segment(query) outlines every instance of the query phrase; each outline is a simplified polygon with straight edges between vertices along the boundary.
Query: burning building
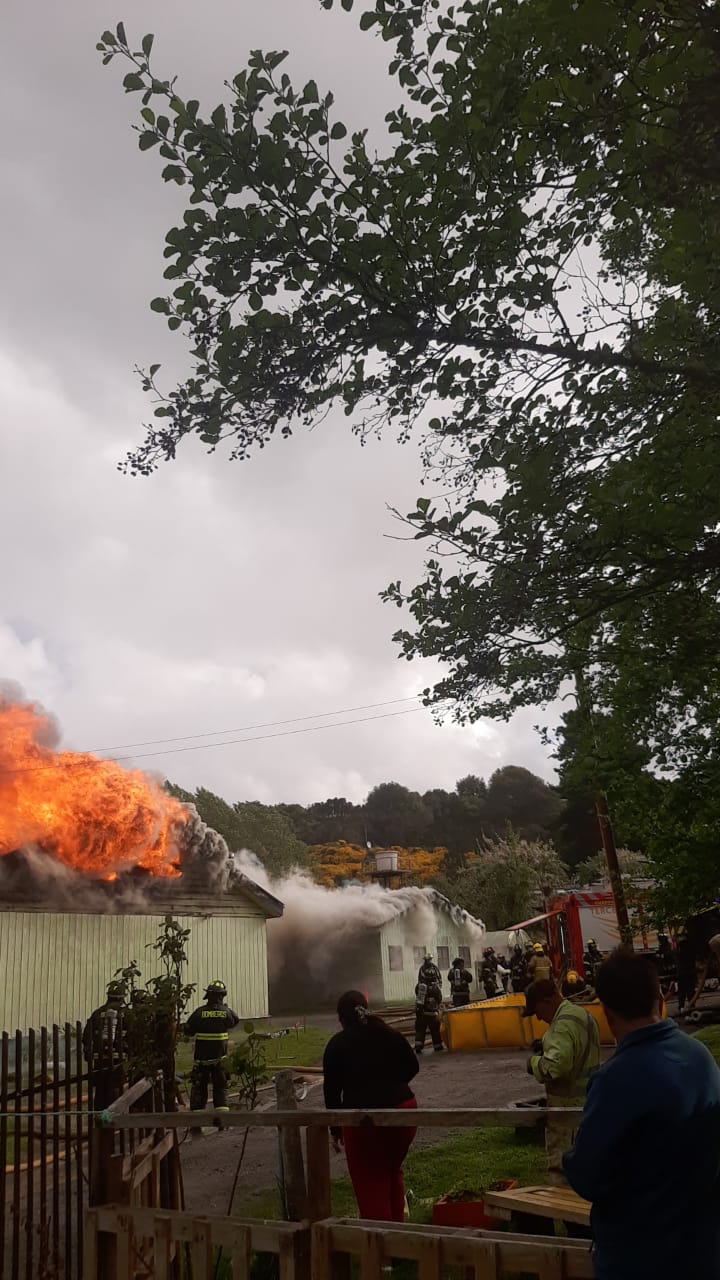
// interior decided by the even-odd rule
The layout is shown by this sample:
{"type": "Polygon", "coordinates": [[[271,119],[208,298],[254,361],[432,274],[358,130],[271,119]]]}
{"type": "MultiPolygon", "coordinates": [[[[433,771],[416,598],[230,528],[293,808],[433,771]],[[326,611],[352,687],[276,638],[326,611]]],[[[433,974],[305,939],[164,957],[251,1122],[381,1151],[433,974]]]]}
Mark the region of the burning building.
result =
{"type": "Polygon", "coordinates": [[[453,959],[459,954],[476,975],[486,936],[483,924],[433,889],[407,886],[391,889],[380,883],[349,883],[339,888],[326,888],[299,871],[279,881],[269,880],[258,861],[245,853],[237,861],[250,876],[284,901],[284,916],[269,925],[268,939],[271,1006],[274,1012],[290,1012],[333,1007],[342,991],[353,988],[366,991],[375,1005],[413,1000],[418,968],[427,950],[431,952],[442,971],[445,994],[449,993],[445,979],[453,959]]]}
{"type": "Polygon", "coordinates": [[[91,754],[56,750],[59,734],[52,718],[17,694],[0,694],[0,970],[4,979],[0,1003],[0,1030],[12,1030],[82,1019],[102,1000],[106,984],[120,968],[136,960],[147,980],[159,971],[153,946],[162,917],[171,912],[189,930],[187,980],[200,989],[217,976],[226,982],[233,1005],[243,1017],[262,1017],[268,1013],[266,922],[283,914],[283,903],[247,875],[234,868],[224,840],[204,825],[193,808],[182,804],[145,774],[91,754]]]}

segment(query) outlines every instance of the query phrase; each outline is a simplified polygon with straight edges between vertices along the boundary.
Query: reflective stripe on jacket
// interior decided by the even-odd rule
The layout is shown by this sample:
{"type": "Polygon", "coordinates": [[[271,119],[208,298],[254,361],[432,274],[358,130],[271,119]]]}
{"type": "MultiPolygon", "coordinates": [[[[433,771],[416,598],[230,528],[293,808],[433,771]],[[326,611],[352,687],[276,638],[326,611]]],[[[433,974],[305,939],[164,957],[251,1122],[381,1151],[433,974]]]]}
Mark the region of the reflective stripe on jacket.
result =
{"type": "Polygon", "coordinates": [[[535,1079],[545,1087],[550,1105],[582,1106],[590,1075],[598,1068],[600,1061],[600,1041],[598,1023],[582,1006],[563,1000],[543,1038],[543,1052],[530,1057],[530,1065],[535,1079]]]}
{"type": "Polygon", "coordinates": [[[190,1016],[185,1027],[186,1032],[195,1036],[194,1061],[208,1063],[220,1060],[228,1052],[228,1033],[239,1021],[237,1014],[225,1005],[206,1004],[195,1010],[190,1016]]]}

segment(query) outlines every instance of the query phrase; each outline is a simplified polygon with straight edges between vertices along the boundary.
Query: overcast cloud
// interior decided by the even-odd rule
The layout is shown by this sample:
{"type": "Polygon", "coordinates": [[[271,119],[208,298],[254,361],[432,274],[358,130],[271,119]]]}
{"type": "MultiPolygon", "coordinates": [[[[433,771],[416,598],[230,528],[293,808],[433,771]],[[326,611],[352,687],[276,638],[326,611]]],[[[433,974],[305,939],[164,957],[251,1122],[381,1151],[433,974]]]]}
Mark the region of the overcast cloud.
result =
{"type": "MultiPolygon", "coordinates": [[[[212,107],[253,47],[290,48],[289,74],[333,90],[345,121],[380,128],[393,91],[383,72],[387,47],[359,33],[353,15],[322,12],[315,0],[216,0],[205,6],[185,0],[80,0],[41,7],[5,0],[0,26],[0,101],[3,107],[0,332],[0,670],[57,713],[70,747],[95,748],[263,723],[404,697],[432,682],[433,668],[399,662],[390,638],[401,617],[376,595],[391,578],[416,581],[421,563],[416,545],[395,540],[388,504],[409,510],[421,490],[417,451],[388,441],[360,449],[341,417],[238,465],[191,446],[150,480],[122,477],[115,464],[140,437],[147,406],[131,372],[134,362],[162,361],[167,378],[183,373],[183,340],[148,310],[149,298],[163,291],[163,238],[182,205],[179,190],[161,183],[156,153],[139,154],[133,131],[139,98],[123,95],[119,66],[101,67],[94,45],[103,30],[123,19],[133,44],[148,30],[156,34],[154,58],[162,75],[179,74],[181,92],[212,107]]],[[[518,763],[552,776],[529,715],[508,725],[439,726],[425,711],[369,724],[142,760],[186,786],[206,785],[230,798],[309,802],[340,793],[359,800],[374,783],[392,778],[418,788],[449,786],[468,771],[486,775],[503,763],[518,763]]]]}

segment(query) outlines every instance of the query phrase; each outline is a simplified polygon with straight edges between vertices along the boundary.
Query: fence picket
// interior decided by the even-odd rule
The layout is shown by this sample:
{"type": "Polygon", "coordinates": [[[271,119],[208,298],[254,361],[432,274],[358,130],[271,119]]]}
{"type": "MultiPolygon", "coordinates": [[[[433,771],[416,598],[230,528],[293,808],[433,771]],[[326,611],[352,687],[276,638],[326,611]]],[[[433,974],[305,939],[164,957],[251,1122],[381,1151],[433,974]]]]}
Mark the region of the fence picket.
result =
{"type": "Polygon", "coordinates": [[[71,1026],[66,1022],[63,1035],[65,1076],[64,1085],[64,1207],[65,1229],[65,1240],[64,1259],[66,1280],[73,1280],[72,1256],[73,1254],[72,1241],[73,1218],[72,1209],[72,1085],[71,1081],[72,1071],[71,1026]]]}
{"type": "Polygon", "coordinates": [[[27,1173],[26,1184],[25,1223],[25,1245],[26,1257],[25,1272],[26,1280],[33,1280],[33,1250],[35,1225],[34,1218],[34,1201],[35,1179],[34,1162],[35,1154],[34,1131],[35,1121],[34,1117],[35,1105],[35,1030],[29,1030],[27,1040],[28,1045],[27,1058],[27,1122],[26,1155],[27,1173]]]}
{"type": "Polygon", "coordinates": [[[76,1244],[74,1251],[76,1280],[82,1280],[82,1269],[84,1222],[84,1207],[86,1199],[85,1187],[89,1185],[84,1179],[83,1160],[84,1137],[88,1139],[85,1145],[89,1154],[89,1128],[84,1121],[82,1033],[82,1025],[78,1022],[75,1026],[75,1066],[76,1094],[75,1100],[76,1124],[76,1244]]]}
{"type": "Polygon", "coordinates": [[[15,1041],[14,1088],[13,1153],[12,1223],[12,1277],[19,1276],[21,1269],[21,1201],[22,1197],[21,1180],[21,1163],[22,1129],[21,1113],[22,1101],[21,1097],[22,1085],[22,1032],[16,1029],[15,1041]]]}
{"type": "Polygon", "coordinates": [[[40,1031],[40,1112],[39,1131],[40,1161],[38,1227],[39,1251],[41,1256],[47,1256],[49,1245],[49,1223],[47,1211],[48,1199],[48,1183],[47,1179],[48,1157],[48,1122],[46,1113],[48,1109],[48,1030],[44,1026],[40,1031]]]}
{"type": "Polygon", "coordinates": [[[61,1099],[60,1062],[60,1029],[56,1023],[52,1030],[53,1109],[52,1128],[52,1162],[51,1166],[53,1191],[52,1198],[52,1222],[53,1260],[56,1273],[59,1275],[60,1261],[60,1187],[61,1160],[60,1145],[60,1103],[61,1099]]]}

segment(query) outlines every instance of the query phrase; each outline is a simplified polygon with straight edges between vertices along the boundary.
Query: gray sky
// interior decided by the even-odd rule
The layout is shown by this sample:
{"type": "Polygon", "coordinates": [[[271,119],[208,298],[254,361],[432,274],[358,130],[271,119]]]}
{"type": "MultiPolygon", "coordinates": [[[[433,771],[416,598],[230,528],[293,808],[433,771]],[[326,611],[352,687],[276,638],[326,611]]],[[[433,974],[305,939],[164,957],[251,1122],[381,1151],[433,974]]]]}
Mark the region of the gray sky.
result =
{"type": "MultiPolygon", "coordinates": [[[[93,748],[257,724],[405,697],[433,681],[433,667],[400,662],[390,638],[402,616],[376,596],[391,578],[415,583],[421,570],[418,546],[395,539],[388,504],[409,511],[421,489],[417,450],[389,440],[360,449],[342,416],[237,465],[192,445],[151,479],[123,478],[115,464],[140,437],[147,408],[131,367],[162,360],[166,377],[183,373],[184,344],[147,305],[162,292],[162,239],[183,206],[180,189],[161,183],[157,153],[140,154],[133,131],[140,98],[122,91],[120,64],[103,68],[94,47],[101,32],[122,19],[134,45],[147,30],[155,33],[154,63],[163,77],[178,73],[180,92],[212,108],[253,47],[290,49],[287,71],[299,83],[312,76],[334,94],[345,121],[380,128],[393,91],[384,74],[387,47],[357,31],[357,16],[321,10],[316,0],[221,0],[202,6],[187,0],[80,0],[41,7],[5,0],[0,21],[0,102],[3,107],[0,331],[0,671],[57,713],[70,747],[93,748]]],[[[422,790],[513,762],[552,775],[528,714],[509,725],[435,726],[426,711],[370,724],[162,757],[141,762],[190,787],[205,785],[231,798],[309,802],[339,793],[359,800],[371,785],[391,778],[422,790]]]]}

